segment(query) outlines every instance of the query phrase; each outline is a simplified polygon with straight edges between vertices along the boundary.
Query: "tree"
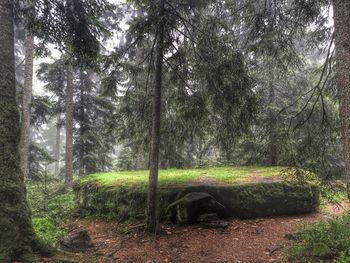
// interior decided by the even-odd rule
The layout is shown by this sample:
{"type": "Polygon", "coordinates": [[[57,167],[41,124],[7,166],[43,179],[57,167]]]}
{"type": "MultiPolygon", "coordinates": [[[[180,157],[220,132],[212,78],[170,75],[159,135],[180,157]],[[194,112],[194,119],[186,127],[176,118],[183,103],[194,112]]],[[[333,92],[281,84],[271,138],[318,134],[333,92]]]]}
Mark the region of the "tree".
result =
{"type": "MultiPolygon", "coordinates": [[[[246,129],[253,115],[255,98],[242,54],[235,49],[235,44],[231,41],[225,41],[228,35],[220,25],[213,10],[212,1],[184,1],[164,2],[164,18],[159,16],[161,1],[144,1],[135,6],[145,11],[130,20],[130,28],[127,33],[125,45],[116,51],[108,61],[108,71],[112,72],[105,82],[109,88],[117,81],[123,89],[117,91],[118,110],[117,115],[119,139],[124,140],[125,145],[132,147],[135,152],[149,152],[150,164],[158,162],[157,167],[153,164],[150,174],[149,202],[156,202],[156,171],[159,167],[182,167],[189,164],[183,154],[193,152],[193,146],[198,143],[199,155],[208,150],[207,143],[202,143],[203,138],[209,134],[212,140],[220,143],[220,150],[227,160],[231,153],[234,140],[246,129]],[[161,74],[159,74],[159,30],[164,30],[162,56],[161,74]],[[153,90],[159,83],[161,84],[161,93],[153,90]],[[158,101],[157,94],[161,94],[161,105],[154,104],[158,101]],[[164,28],[160,28],[159,19],[163,19],[164,28]],[[161,139],[153,140],[156,131],[161,139]],[[157,116],[157,107],[163,111],[157,116]],[[154,148],[159,153],[158,158],[154,153],[154,148]],[[150,92],[148,88],[151,84],[154,88],[150,92]],[[162,125],[157,125],[158,116],[162,125]]],[[[149,230],[153,231],[157,227],[152,217],[148,222],[153,222],[149,230]]],[[[157,204],[149,204],[151,210],[156,209],[157,204]]]]}
{"type": "Polygon", "coordinates": [[[56,140],[54,148],[55,170],[55,175],[59,175],[60,162],[61,154],[61,130],[64,125],[64,121],[63,114],[65,110],[65,103],[66,81],[67,69],[64,56],[63,56],[52,63],[42,63],[39,68],[37,72],[38,79],[46,83],[44,87],[46,91],[50,92],[54,94],[53,105],[52,109],[57,118],[56,123],[56,140]]]}
{"type": "Polygon", "coordinates": [[[22,107],[21,130],[21,134],[19,147],[20,149],[20,155],[21,167],[24,177],[28,177],[29,166],[28,163],[28,154],[30,142],[31,132],[31,109],[32,97],[33,75],[33,66],[34,44],[34,39],[33,35],[29,32],[26,37],[25,42],[25,60],[24,79],[24,83],[22,95],[22,107]]]}
{"type": "Polygon", "coordinates": [[[335,36],[336,58],[336,69],[338,92],[340,107],[341,128],[342,132],[347,172],[347,185],[348,197],[350,200],[350,67],[349,69],[350,61],[350,0],[333,0],[334,16],[335,36]]]}
{"type": "Polygon", "coordinates": [[[61,117],[61,113],[55,113],[57,114],[56,129],[56,139],[54,151],[55,169],[54,171],[56,176],[59,175],[60,166],[60,162],[61,144],[61,128],[62,124],[61,117]]]}
{"type": "Polygon", "coordinates": [[[159,155],[160,139],[161,104],[163,64],[164,49],[165,19],[164,4],[166,0],[159,0],[158,7],[158,18],[156,30],[155,71],[152,108],[152,124],[150,148],[150,168],[147,206],[147,227],[150,233],[157,231],[157,198],[158,176],[159,155]]]}
{"type": "Polygon", "coordinates": [[[94,63],[99,52],[99,43],[97,39],[99,33],[104,28],[97,17],[104,14],[107,3],[103,0],[95,2],[74,0],[75,1],[34,1],[33,7],[24,6],[22,1],[0,0],[0,53],[2,61],[0,65],[0,172],[0,198],[2,203],[0,207],[0,262],[13,262],[17,260],[27,262],[33,261],[32,254],[33,248],[37,248],[38,243],[32,228],[30,213],[26,200],[26,193],[23,176],[20,168],[19,145],[20,131],[18,109],[16,99],[15,64],[14,49],[14,21],[15,15],[14,6],[16,2],[16,11],[19,15],[18,19],[25,18],[28,22],[25,27],[41,40],[41,47],[49,42],[56,44],[60,47],[66,47],[74,58],[82,64],[94,63]]]}
{"type": "Polygon", "coordinates": [[[66,99],[65,97],[66,109],[65,113],[66,119],[66,139],[65,162],[65,180],[64,184],[66,190],[71,187],[73,180],[73,131],[74,121],[73,117],[74,113],[74,103],[73,99],[74,94],[74,90],[73,75],[72,68],[70,67],[67,72],[66,99]]]}
{"type": "Polygon", "coordinates": [[[0,63],[0,107],[1,109],[0,118],[0,198],[2,201],[0,208],[0,262],[13,262],[17,260],[28,262],[32,260],[31,255],[35,237],[32,226],[29,207],[26,201],[26,191],[20,165],[19,152],[18,148],[20,135],[19,117],[16,99],[15,64],[14,51],[14,1],[8,0],[0,0],[0,55],[2,59],[2,63],[0,63]]]}
{"type": "Polygon", "coordinates": [[[73,162],[76,173],[80,176],[96,172],[108,170],[112,167],[112,162],[111,155],[115,141],[113,131],[111,128],[113,119],[112,118],[114,108],[110,100],[100,95],[99,78],[89,70],[84,70],[80,69],[77,75],[77,86],[79,90],[76,95],[74,103],[75,105],[74,119],[77,127],[74,131],[74,145],[73,149],[74,160],[73,162]]]}

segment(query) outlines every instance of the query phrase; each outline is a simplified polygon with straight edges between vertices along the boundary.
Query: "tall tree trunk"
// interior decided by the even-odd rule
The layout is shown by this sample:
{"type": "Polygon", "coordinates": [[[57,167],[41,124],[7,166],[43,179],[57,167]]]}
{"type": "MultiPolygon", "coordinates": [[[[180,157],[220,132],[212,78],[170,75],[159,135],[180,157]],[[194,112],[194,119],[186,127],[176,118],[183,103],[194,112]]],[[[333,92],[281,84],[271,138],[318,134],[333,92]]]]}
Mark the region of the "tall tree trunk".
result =
{"type": "Polygon", "coordinates": [[[83,176],[85,169],[84,157],[85,151],[84,143],[85,145],[84,138],[86,129],[85,128],[85,101],[84,92],[85,78],[84,73],[81,69],[80,72],[80,85],[81,83],[80,90],[80,121],[80,142],[81,142],[79,146],[79,176],[83,176]]]}
{"type": "Polygon", "coordinates": [[[30,210],[26,201],[26,191],[22,173],[20,168],[19,149],[20,130],[19,115],[16,99],[15,66],[14,49],[13,12],[14,0],[0,0],[0,55],[1,59],[0,68],[0,168],[0,198],[1,202],[0,207],[0,262],[13,262],[17,260],[27,262],[32,261],[32,252],[31,248],[35,239],[31,223],[30,210]]]}
{"type": "Polygon", "coordinates": [[[348,197],[350,200],[350,0],[333,0],[334,15],[335,35],[336,58],[337,76],[337,82],[340,104],[340,114],[342,131],[347,172],[347,181],[348,197]]]}
{"type": "Polygon", "coordinates": [[[20,155],[21,169],[24,177],[28,177],[29,171],[28,158],[28,154],[30,142],[31,134],[31,107],[32,97],[33,75],[33,64],[34,42],[34,38],[32,34],[28,32],[25,42],[25,58],[24,81],[23,96],[22,103],[22,113],[21,132],[19,148],[20,150],[20,155]]]}
{"type": "Polygon", "coordinates": [[[61,115],[59,112],[57,115],[56,132],[56,139],[55,146],[54,159],[56,160],[55,167],[55,173],[56,177],[59,173],[60,165],[60,156],[61,138],[61,115]]]}
{"type": "Polygon", "coordinates": [[[274,111],[273,106],[275,99],[275,90],[273,86],[273,84],[275,77],[275,70],[273,70],[272,65],[268,65],[270,66],[269,75],[270,76],[269,83],[269,91],[268,98],[269,102],[268,117],[268,123],[269,127],[267,127],[267,128],[269,135],[269,143],[268,147],[269,155],[269,165],[274,166],[276,166],[278,161],[278,152],[277,137],[276,126],[277,128],[277,123],[274,111]]]}
{"type": "Polygon", "coordinates": [[[158,180],[159,149],[160,147],[160,131],[161,109],[161,99],[162,81],[163,63],[164,41],[164,4],[164,0],[159,0],[158,15],[159,18],[157,26],[156,45],[155,72],[155,80],[153,94],[152,124],[151,138],[150,153],[150,166],[149,183],[147,205],[147,228],[149,232],[156,232],[158,224],[157,219],[157,202],[158,180]]]}
{"type": "Polygon", "coordinates": [[[67,190],[71,187],[72,183],[73,175],[73,124],[74,103],[73,100],[74,91],[73,80],[72,69],[70,68],[67,73],[67,77],[66,98],[66,141],[65,164],[65,189],[67,190]]]}

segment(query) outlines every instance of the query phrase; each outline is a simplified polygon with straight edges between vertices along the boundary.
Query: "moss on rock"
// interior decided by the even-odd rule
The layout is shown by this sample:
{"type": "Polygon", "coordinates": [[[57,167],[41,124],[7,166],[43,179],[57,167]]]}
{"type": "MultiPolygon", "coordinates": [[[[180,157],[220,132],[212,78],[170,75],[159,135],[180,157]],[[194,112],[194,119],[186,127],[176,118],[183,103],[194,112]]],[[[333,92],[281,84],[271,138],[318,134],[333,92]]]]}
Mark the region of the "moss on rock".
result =
{"type": "MultiPolygon", "coordinates": [[[[85,216],[95,216],[104,217],[108,219],[116,219],[123,221],[130,219],[142,219],[145,217],[145,213],[147,198],[147,190],[145,187],[115,186],[101,186],[95,181],[89,181],[91,182],[76,183],[73,188],[76,195],[76,198],[78,210],[78,214],[85,216]]],[[[159,201],[159,210],[162,217],[168,205],[175,200],[180,190],[181,189],[171,188],[169,189],[160,189],[158,197],[159,201]]]]}
{"type": "MultiPolygon", "coordinates": [[[[312,212],[316,210],[319,205],[319,190],[317,186],[310,184],[299,184],[280,182],[271,182],[269,183],[259,183],[238,185],[216,186],[199,185],[195,186],[171,188],[160,188],[158,197],[159,199],[159,209],[161,218],[166,218],[166,210],[170,204],[192,192],[201,192],[210,194],[214,199],[226,208],[220,215],[222,217],[235,217],[246,218],[263,217],[275,215],[296,214],[312,212]]],[[[74,190],[77,197],[77,205],[80,211],[83,211],[89,215],[100,216],[121,220],[132,219],[144,219],[147,196],[146,187],[111,186],[101,186],[95,181],[84,182],[76,183],[74,190]]]]}
{"type": "Polygon", "coordinates": [[[198,191],[210,193],[215,199],[226,207],[227,215],[242,218],[248,218],[263,217],[275,215],[297,214],[315,211],[319,205],[319,190],[316,185],[308,184],[302,184],[279,182],[273,182],[271,183],[260,183],[226,186],[194,186],[186,188],[180,195],[184,195],[190,192],[198,191]]]}

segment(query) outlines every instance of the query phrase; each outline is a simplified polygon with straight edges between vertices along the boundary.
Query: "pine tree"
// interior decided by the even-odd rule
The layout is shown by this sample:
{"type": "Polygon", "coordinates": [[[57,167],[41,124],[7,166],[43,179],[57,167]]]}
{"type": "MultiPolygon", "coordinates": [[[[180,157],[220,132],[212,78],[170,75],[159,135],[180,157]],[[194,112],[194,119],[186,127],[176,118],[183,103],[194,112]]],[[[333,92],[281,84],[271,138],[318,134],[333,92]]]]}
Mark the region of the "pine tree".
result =
{"type": "Polygon", "coordinates": [[[65,156],[65,180],[64,184],[65,186],[65,190],[68,190],[72,186],[73,180],[73,131],[74,121],[73,117],[74,111],[74,88],[72,67],[70,65],[67,72],[67,78],[65,103],[66,107],[65,109],[66,125],[66,133],[65,156]]]}
{"type": "Polygon", "coordinates": [[[74,145],[73,149],[74,157],[74,169],[79,176],[96,172],[108,170],[112,168],[112,163],[111,156],[115,142],[112,126],[114,107],[110,100],[101,96],[98,77],[90,71],[80,69],[77,75],[78,87],[79,91],[77,93],[75,100],[75,108],[74,119],[78,127],[74,133],[74,145]]]}

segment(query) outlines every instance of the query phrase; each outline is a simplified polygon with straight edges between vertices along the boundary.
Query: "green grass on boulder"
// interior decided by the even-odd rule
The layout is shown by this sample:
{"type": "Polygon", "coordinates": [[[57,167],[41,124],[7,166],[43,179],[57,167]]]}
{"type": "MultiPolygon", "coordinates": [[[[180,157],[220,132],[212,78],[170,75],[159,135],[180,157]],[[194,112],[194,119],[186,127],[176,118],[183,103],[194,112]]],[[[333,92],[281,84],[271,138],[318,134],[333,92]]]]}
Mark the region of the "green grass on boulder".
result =
{"type": "MultiPolygon", "coordinates": [[[[193,183],[197,184],[202,182],[205,184],[211,183],[212,184],[225,184],[223,185],[241,183],[249,181],[253,177],[258,177],[265,178],[279,176],[285,167],[258,167],[249,166],[245,167],[218,167],[189,169],[168,169],[159,171],[159,187],[170,187],[187,185],[193,183]]],[[[143,186],[147,188],[149,171],[145,170],[139,170],[137,171],[126,171],[92,174],[85,177],[80,181],[81,183],[95,181],[100,185],[107,186],[143,186]]]]}
{"type": "MultiPolygon", "coordinates": [[[[205,192],[210,194],[227,208],[227,216],[248,217],[256,217],[283,214],[302,213],[314,211],[319,204],[319,192],[316,186],[308,184],[294,184],[282,182],[279,176],[284,168],[280,167],[218,167],[214,168],[190,169],[184,170],[177,169],[161,170],[159,174],[159,206],[160,216],[164,217],[168,205],[189,192],[205,192]]],[[[86,215],[99,216],[120,220],[144,218],[147,195],[148,171],[126,171],[125,172],[101,173],[85,176],[75,183],[74,191],[77,197],[78,209],[86,215]]]]}

